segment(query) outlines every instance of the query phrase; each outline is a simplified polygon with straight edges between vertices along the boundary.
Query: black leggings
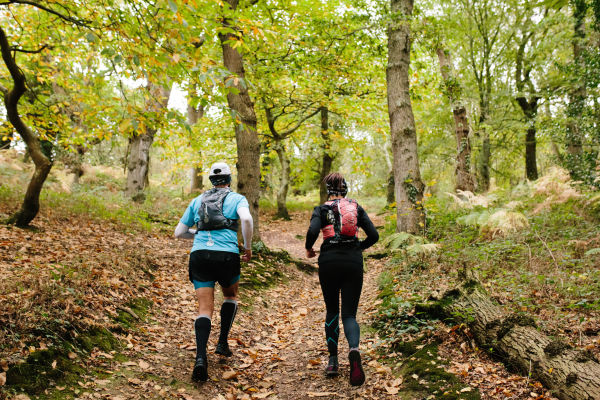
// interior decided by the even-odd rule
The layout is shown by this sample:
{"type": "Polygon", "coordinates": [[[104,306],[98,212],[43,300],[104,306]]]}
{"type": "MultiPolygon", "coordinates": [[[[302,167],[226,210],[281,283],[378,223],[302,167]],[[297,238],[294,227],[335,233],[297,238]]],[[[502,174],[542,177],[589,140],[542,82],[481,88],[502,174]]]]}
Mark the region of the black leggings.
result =
{"type": "Polygon", "coordinates": [[[360,329],[356,319],[356,315],[361,293],[363,280],[363,268],[362,263],[349,263],[348,262],[328,262],[319,264],[319,278],[326,307],[326,312],[325,331],[328,348],[330,355],[337,355],[339,332],[340,306],[340,291],[341,293],[341,318],[344,328],[344,332],[350,348],[358,348],[360,336],[360,329]]]}

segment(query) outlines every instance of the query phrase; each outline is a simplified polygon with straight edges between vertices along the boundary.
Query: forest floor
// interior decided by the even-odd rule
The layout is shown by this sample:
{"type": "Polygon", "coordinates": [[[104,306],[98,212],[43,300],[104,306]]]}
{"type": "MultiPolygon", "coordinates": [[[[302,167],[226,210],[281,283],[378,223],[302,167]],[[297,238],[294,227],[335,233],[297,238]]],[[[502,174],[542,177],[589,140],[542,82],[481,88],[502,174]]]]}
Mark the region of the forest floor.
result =
{"type": "MultiPolygon", "coordinates": [[[[311,398],[339,399],[512,398],[547,398],[539,384],[507,372],[503,365],[490,359],[471,345],[469,339],[456,329],[437,324],[435,333],[416,345],[417,353],[404,355],[390,351],[388,345],[370,325],[378,314],[378,279],[386,267],[386,260],[368,260],[358,320],[362,328],[361,345],[367,381],[361,388],[352,388],[348,382],[347,344],[341,335],[341,375],[336,379],[326,379],[323,372],[327,358],[323,327],[325,313],[317,275],[299,271],[295,266],[279,263],[280,274],[263,270],[266,275],[281,275],[266,288],[241,287],[241,307],[231,332],[230,342],[234,355],[225,359],[212,353],[219,328],[218,297],[209,347],[209,382],[193,385],[190,378],[195,351],[193,327],[196,303],[187,274],[187,258],[191,243],[171,238],[168,231],[157,233],[131,231],[116,223],[92,221],[65,211],[44,210],[36,221],[34,231],[0,225],[0,263],[3,267],[0,282],[0,301],[4,307],[0,315],[14,331],[43,332],[35,340],[3,338],[1,360],[4,369],[30,354],[46,350],[54,339],[43,327],[26,326],[40,314],[60,322],[60,318],[73,320],[80,332],[85,325],[110,327],[124,346],[94,347],[86,357],[80,351],[70,351],[67,357],[86,366],[67,381],[53,381],[37,396],[41,398],[120,399],[154,398],[159,399],[288,399],[311,398]],[[407,369],[405,365],[419,361],[417,352],[424,348],[430,357],[428,343],[437,342],[435,357],[423,358],[428,364],[420,369],[407,369]],[[441,376],[432,373],[438,367],[458,381],[441,390],[427,389],[441,376]],[[138,321],[124,320],[135,326],[121,331],[115,328],[115,321],[123,321],[123,310],[137,317],[146,314],[138,321]],[[133,312],[131,300],[143,297],[154,303],[149,309],[133,312]]],[[[310,212],[296,212],[291,221],[274,220],[268,216],[262,220],[262,238],[269,247],[285,249],[295,257],[302,258],[304,237],[310,212]]],[[[252,264],[264,266],[264,259],[255,259],[252,264]]],[[[0,213],[9,214],[5,204],[0,213]]],[[[28,398],[23,393],[14,398],[28,398]]],[[[58,368],[55,359],[51,368],[58,368]]]]}

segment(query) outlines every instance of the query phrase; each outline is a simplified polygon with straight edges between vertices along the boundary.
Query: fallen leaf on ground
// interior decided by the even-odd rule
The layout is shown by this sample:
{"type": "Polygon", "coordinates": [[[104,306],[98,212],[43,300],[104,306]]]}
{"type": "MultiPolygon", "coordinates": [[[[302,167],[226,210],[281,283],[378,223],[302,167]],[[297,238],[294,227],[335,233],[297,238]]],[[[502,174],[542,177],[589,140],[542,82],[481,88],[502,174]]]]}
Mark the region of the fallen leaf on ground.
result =
{"type": "Polygon", "coordinates": [[[230,371],[225,371],[222,376],[223,379],[225,380],[229,380],[234,378],[237,377],[238,373],[237,371],[229,370],[230,371]]]}
{"type": "Polygon", "coordinates": [[[322,397],[335,395],[337,393],[331,392],[307,392],[308,396],[311,397],[322,397]]]}
{"type": "Polygon", "coordinates": [[[6,382],[6,374],[7,373],[3,372],[1,373],[0,374],[0,386],[4,386],[6,382]]]}
{"type": "Polygon", "coordinates": [[[276,393],[272,392],[268,391],[270,392],[263,392],[255,394],[254,393],[252,397],[256,399],[264,399],[276,393]]]}
{"type": "Polygon", "coordinates": [[[148,369],[150,367],[149,363],[146,362],[142,360],[139,363],[139,367],[144,370],[148,369]]]}

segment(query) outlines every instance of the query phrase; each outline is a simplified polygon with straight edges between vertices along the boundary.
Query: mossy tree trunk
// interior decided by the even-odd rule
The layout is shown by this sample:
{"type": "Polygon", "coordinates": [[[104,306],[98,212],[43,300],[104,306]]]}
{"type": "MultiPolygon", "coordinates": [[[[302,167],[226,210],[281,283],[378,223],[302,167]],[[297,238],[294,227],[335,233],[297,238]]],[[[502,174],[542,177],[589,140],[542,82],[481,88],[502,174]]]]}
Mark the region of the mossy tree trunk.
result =
{"type": "Polygon", "coordinates": [[[462,103],[460,97],[462,89],[455,74],[451,55],[449,51],[445,49],[439,48],[436,51],[446,92],[452,106],[455,126],[455,134],[457,146],[456,165],[455,171],[456,181],[455,189],[474,192],[475,190],[475,179],[471,172],[470,159],[471,161],[470,128],[466,108],[462,103]]]}
{"type": "Polygon", "coordinates": [[[44,183],[52,167],[52,160],[44,151],[43,146],[39,138],[25,123],[20,117],[18,107],[19,100],[27,90],[25,76],[22,71],[17,65],[13,51],[9,43],[4,30],[0,27],[0,48],[3,60],[11,76],[13,83],[12,90],[1,86],[0,90],[4,96],[4,102],[8,119],[27,146],[27,152],[31,157],[35,165],[35,169],[26,191],[23,203],[18,211],[10,217],[8,222],[23,227],[28,225],[35,217],[39,211],[39,197],[44,183]]]}
{"type": "Polygon", "coordinates": [[[397,204],[397,232],[420,233],[425,225],[425,216],[422,206],[424,185],[421,179],[417,148],[417,140],[415,123],[409,91],[409,74],[411,43],[411,31],[410,22],[412,17],[413,5],[413,0],[391,0],[391,10],[394,17],[388,29],[388,62],[386,71],[388,110],[392,141],[393,163],[395,186],[395,197],[397,204]]]}
{"type": "Polygon", "coordinates": [[[329,111],[328,107],[324,106],[320,108],[321,128],[321,136],[323,141],[322,146],[322,155],[321,166],[319,176],[319,183],[320,205],[326,202],[328,198],[326,186],[324,182],[324,179],[332,170],[334,158],[331,147],[332,143],[331,134],[329,131],[329,111]]]}
{"type": "Polygon", "coordinates": [[[492,300],[476,280],[468,279],[456,288],[447,292],[438,300],[416,307],[416,311],[428,313],[457,322],[467,324],[481,348],[490,350],[511,368],[540,381],[546,387],[552,391],[555,396],[562,400],[600,399],[600,365],[589,352],[571,349],[568,345],[550,338],[538,330],[532,317],[521,314],[510,314],[492,300]]]}
{"type": "Polygon", "coordinates": [[[286,205],[286,201],[289,188],[291,170],[289,158],[286,151],[284,143],[281,141],[277,141],[274,148],[277,153],[281,168],[281,173],[276,197],[277,205],[277,217],[287,220],[291,219],[286,205]]]}

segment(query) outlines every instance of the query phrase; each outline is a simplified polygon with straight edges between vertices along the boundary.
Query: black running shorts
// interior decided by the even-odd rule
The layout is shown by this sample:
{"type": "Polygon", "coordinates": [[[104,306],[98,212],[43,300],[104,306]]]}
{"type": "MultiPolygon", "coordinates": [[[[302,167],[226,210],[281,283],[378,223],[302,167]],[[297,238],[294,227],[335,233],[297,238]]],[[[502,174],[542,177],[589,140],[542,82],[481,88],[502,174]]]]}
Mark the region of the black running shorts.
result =
{"type": "Polygon", "coordinates": [[[196,250],[190,254],[189,265],[189,279],[194,285],[195,290],[201,287],[214,287],[216,281],[222,287],[227,288],[239,281],[240,277],[240,258],[239,254],[229,252],[204,250],[196,250]]]}

